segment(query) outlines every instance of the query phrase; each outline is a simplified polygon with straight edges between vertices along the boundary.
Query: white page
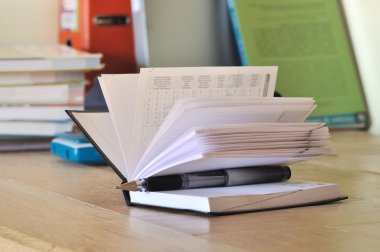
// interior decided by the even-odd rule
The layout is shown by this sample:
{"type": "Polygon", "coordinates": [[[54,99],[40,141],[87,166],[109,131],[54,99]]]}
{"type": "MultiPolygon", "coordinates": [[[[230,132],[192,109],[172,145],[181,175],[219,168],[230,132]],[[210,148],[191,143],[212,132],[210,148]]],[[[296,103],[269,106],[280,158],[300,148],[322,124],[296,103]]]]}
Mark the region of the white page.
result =
{"type": "MultiPolygon", "coordinates": [[[[252,106],[256,107],[261,106],[272,106],[274,109],[276,105],[281,106],[283,112],[281,113],[282,121],[289,120],[293,122],[303,121],[311,112],[314,108],[314,100],[310,98],[278,98],[269,97],[265,98],[259,97],[251,97],[249,98],[234,98],[228,99],[206,98],[196,98],[180,99],[176,102],[156,133],[150,143],[141,159],[144,159],[151,148],[157,144],[157,141],[161,140],[163,136],[173,124],[179,120],[179,118],[190,111],[198,110],[202,108],[214,109],[218,107],[226,110],[230,107],[240,107],[238,108],[252,106]],[[295,113],[292,111],[300,110],[302,111],[308,108],[304,114],[297,118],[289,118],[288,111],[284,110],[284,106],[285,104],[292,115],[300,113],[295,113]]],[[[262,119],[255,122],[257,123],[262,122],[269,122],[272,118],[268,118],[267,121],[262,119]]],[[[236,126],[241,127],[242,121],[236,121],[236,126]]],[[[226,128],[224,124],[222,128],[226,128]]],[[[222,124],[222,121],[217,123],[222,124]]]]}
{"type": "Polygon", "coordinates": [[[153,164],[134,176],[134,178],[142,178],[146,176],[180,173],[185,172],[193,172],[197,171],[228,168],[232,168],[244,166],[271,165],[289,163],[305,160],[311,158],[318,157],[324,154],[331,154],[331,148],[326,146],[318,147],[314,147],[306,146],[301,148],[283,149],[275,149],[277,148],[258,150],[219,151],[215,151],[199,150],[197,146],[196,146],[194,151],[185,155],[184,153],[179,159],[164,163],[153,164]]]}
{"type": "MultiPolygon", "coordinates": [[[[284,149],[280,142],[277,143],[276,140],[270,139],[271,143],[270,145],[266,145],[264,150],[248,151],[237,147],[238,151],[232,151],[226,152],[206,148],[202,142],[203,139],[197,139],[194,131],[188,131],[190,132],[178,138],[173,144],[169,145],[167,149],[161,151],[146,167],[142,172],[134,175],[134,177],[140,177],[144,174],[153,174],[167,168],[173,169],[169,166],[175,166],[180,170],[182,169],[181,162],[186,168],[188,162],[194,159],[201,159],[205,156],[224,158],[228,157],[237,158],[246,158],[254,156],[259,156],[268,158],[268,161],[272,160],[271,157],[282,155],[283,160],[292,159],[296,156],[302,159],[307,159],[311,156],[319,156],[322,154],[327,154],[332,152],[328,145],[329,141],[319,141],[317,137],[313,140],[310,138],[306,137],[306,141],[300,143],[291,137],[285,138],[286,142],[291,143],[291,149],[284,149]],[[296,147],[303,143],[303,147],[296,147]],[[295,143],[293,145],[291,141],[295,143]]],[[[195,164],[197,168],[206,170],[212,167],[199,167],[198,164],[195,164]]],[[[253,160],[253,163],[244,163],[247,165],[257,165],[256,160],[253,160]]],[[[319,130],[324,130],[328,128],[316,129],[319,130]]],[[[266,162],[264,164],[271,164],[267,162],[266,162]]],[[[273,133],[269,132],[271,136],[273,133]]]]}
{"type": "Polygon", "coordinates": [[[293,157],[300,157],[319,156],[323,154],[327,154],[326,152],[330,151],[330,148],[322,146],[318,147],[312,147],[307,146],[303,147],[293,148],[289,149],[283,148],[275,149],[277,148],[270,149],[252,150],[246,149],[248,150],[226,151],[212,151],[208,152],[204,151],[201,155],[208,157],[213,157],[218,158],[216,157],[226,158],[224,157],[232,158],[253,157],[262,156],[266,156],[270,157],[274,156],[293,157]]]}
{"type": "Polygon", "coordinates": [[[137,74],[123,74],[121,75],[103,75],[99,79],[100,85],[112,119],[113,124],[115,128],[123,155],[125,165],[124,166],[126,170],[122,172],[126,174],[128,179],[131,176],[134,170],[131,164],[132,152],[133,147],[132,146],[133,131],[136,108],[137,91],[139,75],[137,74]]]}
{"type": "Polygon", "coordinates": [[[224,133],[220,133],[221,131],[217,133],[212,132],[211,134],[205,133],[196,133],[201,137],[206,137],[209,139],[219,139],[222,137],[227,138],[225,139],[232,138],[238,140],[253,137],[259,139],[273,139],[284,138],[291,139],[294,137],[305,137],[314,136],[318,137],[323,136],[329,136],[329,132],[326,127],[321,129],[309,130],[305,129],[304,131],[296,131],[286,132],[282,131],[276,132],[271,132],[259,131],[249,132],[244,129],[244,131],[239,132],[239,129],[235,129],[234,133],[230,128],[224,133]]]}
{"type": "Polygon", "coordinates": [[[213,151],[236,150],[262,150],[267,149],[271,150],[279,148],[287,148],[291,149],[296,148],[310,148],[314,147],[327,146],[328,141],[321,141],[317,140],[315,141],[307,140],[305,141],[299,141],[277,142],[276,141],[270,142],[258,143],[254,142],[254,143],[250,142],[246,143],[232,143],[227,141],[223,142],[217,142],[207,143],[201,142],[199,145],[198,142],[199,150],[204,151],[213,151]]]}
{"type": "Polygon", "coordinates": [[[156,160],[156,162],[147,167],[146,171],[152,172],[156,169],[160,169],[160,167],[168,167],[174,163],[179,164],[188,157],[199,155],[205,156],[210,155],[215,156],[219,156],[223,158],[228,157],[250,157],[265,156],[269,157],[276,156],[287,156],[291,157],[295,155],[299,157],[305,156],[306,157],[319,155],[328,149],[327,142],[315,142],[294,143],[284,144],[283,145],[279,144],[272,146],[269,145],[265,146],[231,146],[222,147],[222,148],[217,147],[215,148],[196,143],[190,143],[189,146],[185,146],[179,149],[175,152],[156,160]]]}
{"type": "Polygon", "coordinates": [[[200,150],[208,147],[214,149],[223,148],[229,146],[239,146],[236,148],[242,148],[246,146],[252,146],[257,149],[257,147],[263,146],[267,148],[286,144],[294,146],[309,143],[310,147],[318,143],[322,143],[327,146],[328,141],[320,141],[328,138],[328,128],[320,128],[324,124],[316,123],[301,123],[297,124],[265,123],[259,124],[247,124],[251,126],[241,125],[227,125],[227,129],[225,125],[218,125],[213,128],[208,128],[200,129],[197,127],[189,130],[176,139],[164,149],[162,149],[146,167],[147,168],[155,162],[162,162],[172,156],[177,156],[187,149],[196,149],[200,150]],[[282,133],[280,138],[274,135],[275,130],[283,132],[286,130],[287,134],[282,133]],[[245,131],[244,135],[237,133],[241,130],[245,131]],[[294,130],[296,130],[296,134],[293,134],[294,130]],[[218,134],[214,134],[215,130],[218,134]],[[247,133],[247,130],[252,131],[247,133]]]}
{"type": "Polygon", "coordinates": [[[309,131],[315,132],[318,131],[328,131],[328,129],[324,123],[313,123],[303,122],[301,123],[254,123],[238,124],[218,125],[206,127],[202,126],[194,127],[193,130],[199,135],[205,135],[209,136],[221,134],[225,135],[225,134],[229,133],[233,134],[246,133],[270,133],[274,135],[279,134],[279,135],[288,134],[296,134],[303,133],[309,131]]]}
{"type": "Polygon", "coordinates": [[[238,107],[251,106],[258,106],[293,105],[309,105],[311,108],[315,102],[312,98],[297,98],[261,97],[252,97],[246,98],[242,97],[238,98],[232,97],[228,97],[228,99],[208,98],[191,98],[181,99],[177,100],[167,116],[161,125],[158,131],[155,135],[151,143],[153,146],[155,139],[156,139],[161,137],[162,131],[164,131],[177,120],[180,116],[188,111],[195,109],[213,107],[211,108],[222,107],[233,107],[240,106],[238,107]]]}
{"type": "Polygon", "coordinates": [[[272,165],[280,165],[289,164],[301,161],[308,159],[308,157],[304,155],[300,157],[296,155],[292,156],[288,155],[265,156],[247,157],[248,156],[240,157],[226,157],[214,155],[205,156],[199,155],[195,155],[183,160],[179,163],[173,163],[166,166],[160,167],[156,167],[155,171],[148,172],[144,172],[132,178],[133,179],[144,178],[152,176],[157,176],[175,174],[180,174],[184,173],[195,172],[210,170],[214,170],[239,167],[253,166],[272,165]]]}
{"type": "Polygon", "coordinates": [[[280,136],[276,137],[277,136],[263,136],[259,134],[256,134],[239,137],[238,135],[232,135],[224,137],[219,138],[215,137],[209,138],[205,138],[205,143],[213,143],[221,144],[225,142],[237,143],[235,142],[244,143],[248,142],[253,143],[272,143],[276,142],[295,141],[304,141],[329,140],[329,134],[327,133],[320,134],[312,133],[313,134],[307,133],[305,133],[301,135],[302,134],[294,135],[296,134],[280,136]]]}
{"type": "Polygon", "coordinates": [[[133,166],[137,165],[138,162],[154,135],[174,104],[179,98],[194,97],[269,97],[273,96],[277,72],[277,67],[189,67],[187,68],[153,68],[141,69],[140,75],[137,108],[137,116],[135,121],[133,146],[135,147],[133,154],[133,166]]]}
{"type": "Polygon", "coordinates": [[[234,186],[230,187],[221,189],[220,187],[210,188],[204,188],[184,190],[168,191],[157,192],[157,193],[168,194],[172,194],[187,195],[203,197],[215,197],[232,196],[255,195],[262,195],[293,191],[304,190],[333,185],[335,184],[317,182],[301,181],[284,181],[282,182],[259,184],[248,185],[234,186]]]}
{"type": "Polygon", "coordinates": [[[160,155],[152,162],[148,165],[146,170],[152,172],[157,168],[165,166],[172,163],[177,163],[189,156],[198,155],[204,155],[211,152],[215,155],[222,152],[225,157],[230,153],[240,153],[248,152],[252,153],[247,157],[256,155],[272,155],[282,153],[298,153],[302,151],[308,150],[317,148],[326,147],[329,143],[325,141],[315,141],[289,142],[281,143],[249,144],[244,145],[242,144],[231,145],[227,144],[213,145],[207,145],[194,141],[181,146],[175,152],[167,153],[167,155],[160,155]]]}
{"type": "Polygon", "coordinates": [[[113,126],[112,121],[108,112],[72,112],[72,114],[80,124],[91,137],[99,147],[102,151],[113,164],[121,173],[126,179],[127,177],[125,170],[123,156],[122,152],[119,145],[116,133],[113,126]]]}
{"type": "Polygon", "coordinates": [[[261,123],[273,123],[291,120],[291,122],[301,122],[309,115],[313,108],[313,106],[307,105],[269,105],[259,106],[243,107],[216,107],[193,109],[182,114],[180,118],[171,125],[171,127],[165,130],[155,142],[154,140],[154,145],[147,150],[135,171],[134,175],[138,173],[142,169],[156,156],[164,149],[176,139],[186,132],[189,128],[201,125],[202,126],[216,125],[221,124],[252,123],[256,122],[261,123]]]}
{"type": "MultiPolygon", "coordinates": [[[[307,132],[298,133],[298,135],[286,135],[285,137],[281,136],[280,138],[274,137],[272,131],[268,137],[268,133],[262,132],[258,134],[251,138],[249,138],[246,136],[242,138],[236,137],[237,134],[230,134],[226,136],[220,134],[212,137],[211,139],[206,135],[197,135],[195,130],[190,130],[177,139],[165,149],[163,150],[156,156],[144,168],[151,171],[150,167],[154,165],[154,166],[158,166],[158,163],[164,162],[173,156],[177,156],[181,154],[181,149],[199,149],[205,144],[213,144],[217,143],[223,146],[223,144],[228,143],[248,143],[257,145],[257,143],[268,143],[269,141],[271,148],[275,147],[279,144],[283,144],[285,142],[295,143],[299,144],[301,140],[302,141],[306,141],[311,143],[318,141],[325,140],[329,138],[328,132],[318,135],[315,132],[315,131],[328,129],[326,128],[320,128],[322,129],[317,129],[311,134],[307,132]]],[[[324,145],[328,145],[329,141],[324,141],[324,145]]]]}
{"type": "Polygon", "coordinates": [[[165,128],[173,122],[178,116],[191,109],[211,107],[232,107],[237,106],[270,105],[312,105],[316,102],[311,98],[303,98],[298,97],[294,98],[272,97],[237,97],[231,97],[220,99],[211,97],[209,98],[188,98],[178,99],[175,103],[167,116],[162,124],[160,128],[165,128]]]}

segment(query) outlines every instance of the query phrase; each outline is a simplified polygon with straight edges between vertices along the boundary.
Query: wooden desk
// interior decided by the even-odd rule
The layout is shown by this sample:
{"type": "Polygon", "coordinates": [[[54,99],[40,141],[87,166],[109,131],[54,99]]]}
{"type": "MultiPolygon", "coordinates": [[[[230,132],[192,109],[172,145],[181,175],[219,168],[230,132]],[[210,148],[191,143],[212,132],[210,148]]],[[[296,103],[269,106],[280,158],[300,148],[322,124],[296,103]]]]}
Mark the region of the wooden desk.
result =
{"type": "Polygon", "coordinates": [[[135,207],[127,207],[120,191],[113,188],[121,182],[109,167],[93,167],[70,163],[58,159],[46,152],[14,153],[0,153],[0,250],[45,251],[124,251],[128,249],[142,251],[239,251],[237,250],[256,251],[374,251],[380,248],[380,138],[358,131],[334,132],[332,139],[337,155],[293,165],[293,178],[298,179],[338,183],[349,199],[342,202],[328,205],[216,217],[210,217],[194,214],[173,212],[135,207]]]}

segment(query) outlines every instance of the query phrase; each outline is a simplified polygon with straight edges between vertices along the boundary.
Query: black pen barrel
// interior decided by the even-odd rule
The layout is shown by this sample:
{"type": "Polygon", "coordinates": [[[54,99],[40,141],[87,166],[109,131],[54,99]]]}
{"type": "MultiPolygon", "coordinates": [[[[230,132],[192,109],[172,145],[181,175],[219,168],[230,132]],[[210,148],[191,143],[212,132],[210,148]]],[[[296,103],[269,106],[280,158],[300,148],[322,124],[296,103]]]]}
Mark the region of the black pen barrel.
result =
{"type": "Polygon", "coordinates": [[[178,190],[183,188],[183,182],[182,175],[166,175],[168,176],[150,177],[145,180],[145,186],[146,191],[157,191],[174,190],[178,190]]]}
{"type": "Polygon", "coordinates": [[[154,177],[146,178],[145,183],[146,191],[157,191],[174,190],[185,189],[200,188],[209,187],[224,186],[226,183],[226,172],[223,170],[213,171],[199,172],[177,175],[171,175],[154,177]]]}
{"type": "Polygon", "coordinates": [[[261,167],[252,167],[238,168],[230,169],[226,170],[227,174],[227,181],[226,186],[244,185],[251,184],[268,183],[273,182],[277,182],[290,179],[291,173],[289,166],[263,166],[261,167]]]}
{"type": "Polygon", "coordinates": [[[174,190],[198,188],[211,187],[231,186],[252,184],[277,182],[289,179],[292,174],[288,166],[263,166],[261,167],[251,167],[235,168],[222,170],[199,172],[177,175],[172,175],[152,177],[147,178],[144,183],[145,185],[145,191],[159,191],[174,190]]]}

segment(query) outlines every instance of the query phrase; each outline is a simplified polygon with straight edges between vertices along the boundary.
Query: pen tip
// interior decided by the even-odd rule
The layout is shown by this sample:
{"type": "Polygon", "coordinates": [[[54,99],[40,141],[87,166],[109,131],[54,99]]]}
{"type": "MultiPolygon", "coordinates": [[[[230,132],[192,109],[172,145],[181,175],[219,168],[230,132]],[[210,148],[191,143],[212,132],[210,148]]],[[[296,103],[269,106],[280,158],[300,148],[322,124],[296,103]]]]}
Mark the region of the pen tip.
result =
{"type": "Polygon", "coordinates": [[[141,186],[135,181],[131,181],[126,183],[121,184],[120,189],[121,189],[125,191],[137,191],[139,190],[139,186],[141,186]]]}

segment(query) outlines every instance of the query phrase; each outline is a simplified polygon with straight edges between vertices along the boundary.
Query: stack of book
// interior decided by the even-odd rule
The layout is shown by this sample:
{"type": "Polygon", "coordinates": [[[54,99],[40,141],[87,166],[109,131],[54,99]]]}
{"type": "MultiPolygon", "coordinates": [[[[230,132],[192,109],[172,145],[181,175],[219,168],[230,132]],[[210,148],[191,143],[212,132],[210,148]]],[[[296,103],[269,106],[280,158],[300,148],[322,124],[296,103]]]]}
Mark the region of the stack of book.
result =
{"type": "Polygon", "coordinates": [[[73,123],[65,113],[65,109],[77,109],[83,106],[85,86],[86,85],[85,72],[87,71],[101,68],[101,54],[91,54],[83,52],[61,45],[49,45],[47,46],[16,46],[0,48],[0,150],[32,149],[49,148],[49,141],[55,134],[72,130],[73,123]]]}

